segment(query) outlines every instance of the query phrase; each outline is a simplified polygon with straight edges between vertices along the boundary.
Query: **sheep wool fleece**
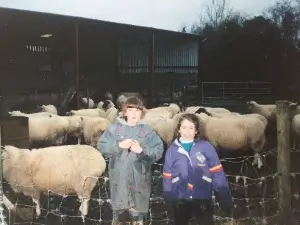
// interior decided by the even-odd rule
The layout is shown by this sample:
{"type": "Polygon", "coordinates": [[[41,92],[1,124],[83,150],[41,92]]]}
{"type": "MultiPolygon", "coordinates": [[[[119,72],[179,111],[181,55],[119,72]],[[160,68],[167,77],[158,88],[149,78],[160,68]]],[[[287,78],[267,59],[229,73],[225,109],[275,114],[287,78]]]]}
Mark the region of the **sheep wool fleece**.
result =
{"type": "Polygon", "coordinates": [[[140,121],[134,126],[130,126],[123,118],[118,117],[115,123],[110,126],[107,131],[104,132],[98,142],[98,149],[104,157],[109,158],[109,178],[110,186],[111,204],[113,210],[125,210],[133,208],[140,212],[148,213],[151,188],[151,164],[159,160],[162,156],[164,150],[162,141],[155,131],[148,125],[140,121]],[[133,139],[139,142],[143,150],[139,155],[129,150],[120,148],[118,143],[126,139],[133,139]]]}

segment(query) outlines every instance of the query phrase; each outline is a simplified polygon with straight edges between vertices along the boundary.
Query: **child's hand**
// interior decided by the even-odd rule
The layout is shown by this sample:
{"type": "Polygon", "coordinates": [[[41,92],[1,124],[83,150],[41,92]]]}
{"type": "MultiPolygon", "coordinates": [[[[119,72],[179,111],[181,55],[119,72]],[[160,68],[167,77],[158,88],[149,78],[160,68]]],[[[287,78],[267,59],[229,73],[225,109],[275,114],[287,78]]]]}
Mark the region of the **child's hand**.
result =
{"type": "Polygon", "coordinates": [[[120,142],[119,143],[119,147],[125,149],[129,149],[131,147],[132,139],[126,139],[120,142]]]}
{"type": "Polygon", "coordinates": [[[131,145],[130,151],[131,150],[133,152],[137,153],[138,154],[142,152],[142,149],[139,142],[135,140],[132,140],[131,145]]]}

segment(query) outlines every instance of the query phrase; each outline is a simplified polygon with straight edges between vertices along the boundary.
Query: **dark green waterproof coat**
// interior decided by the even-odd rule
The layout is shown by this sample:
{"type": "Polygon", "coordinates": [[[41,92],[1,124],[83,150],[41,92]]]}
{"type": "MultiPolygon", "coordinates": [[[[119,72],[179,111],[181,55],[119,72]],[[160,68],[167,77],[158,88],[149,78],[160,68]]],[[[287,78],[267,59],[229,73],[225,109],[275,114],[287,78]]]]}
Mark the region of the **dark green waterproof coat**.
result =
{"type": "Polygon", "coordinates": [[[115,123],[110,126],[107,131],[105,131],[99,140],[97,147],[104,157],[109,159],[109,179],[111,203],[113,210],[125,210],[133,208],[140,212],[148,212],[151,188],[151,164],[159,160],[162,156],[164,150],[162,141],[155,131],[148,125],[140,121],[134,126],[129,126],[127,122],[122,118],[118,117],[115,123]],[[143,150],[140,154],[135,153],[129,150],[119,148],[119,142],[126,139],[133,139],[139,142],[143,150]]]}

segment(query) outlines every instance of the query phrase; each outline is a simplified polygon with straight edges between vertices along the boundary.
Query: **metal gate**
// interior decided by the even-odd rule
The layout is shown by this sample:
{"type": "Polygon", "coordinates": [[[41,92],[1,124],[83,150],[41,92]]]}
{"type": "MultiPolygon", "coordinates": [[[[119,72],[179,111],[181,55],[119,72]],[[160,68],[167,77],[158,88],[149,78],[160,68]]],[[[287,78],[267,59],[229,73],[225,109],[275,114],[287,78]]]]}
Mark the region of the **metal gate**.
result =
{"type": "Polygon", "coordinates": [[[225,105],[223,106],[230,105],[234,105],[243,104],[247,101],[251,101],[252,100],[257,101],[260,103],[268,103],[272,101],[272,94],[271,87],[272,83],[268,82],[202,82],[201,87],[201,100],[203,105],[225,105]]]}

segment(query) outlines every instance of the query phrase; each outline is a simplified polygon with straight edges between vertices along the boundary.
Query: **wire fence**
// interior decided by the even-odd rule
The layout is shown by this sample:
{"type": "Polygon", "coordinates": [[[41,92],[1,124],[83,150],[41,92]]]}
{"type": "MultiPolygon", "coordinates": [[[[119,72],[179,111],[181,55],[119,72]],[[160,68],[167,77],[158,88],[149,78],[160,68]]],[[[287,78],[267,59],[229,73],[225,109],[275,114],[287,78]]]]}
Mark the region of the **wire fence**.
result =
{"type": "MultiPolygon", "coordinates": [[[[224,217],[220,208],[214,198],[213,199],[215,210],[215,220],[216,224],[225,224],[233,221],[237,224],[277,224],[278,218],[278,194],[277,181],[278,175],[276,167],[276,162],[277,158],[276,149],[262,153],[264,164],[263,168],[259,170],[252,166],[253,156],[247,156],[221,159],[230,187],[234,200],[234,207],[233,218],[224,217]]],[[[31,218],[26,222],[18,220],[15,216],[8,216],[9,220],[15,224],[82,224],[82,217],[77,213],[80,202],[78,201],[76,196],[63,196],[55,197],[51,194],[49,198],[45,198],[42,202],[42,216],[37,220],[31,218]]],[[[164,203],[162,196],[162,164],[153,164],[152,186],[151,201],[148,219],[149,224],[172,224],[172,211],[170,205],[164,203]]],[[[93,192],[93,196],[90,202],[89,212],[85,220],[85,224],[109,224],[111,220],[110,202],[109,195],[109,179],[106,175],[99,179],[97,187],[93,192]]],[[[293,180],[293,192],[292,196],[294,200],[293,204],[295,211],[299,210],[297,206],[299,195],[299,187],[297,182],[297,178],[300,173],[295,171],[290,174],[293,180]]],[[[23,210],[23,214],[28,214],[30,218],[35,210],[33,203],[24,204],[24,199],[16,199],[16,206],[23,210]]],[[[291,149],[292,158],[295,160],[293,164],[297,164],[299,149],[291,149]]]]}

